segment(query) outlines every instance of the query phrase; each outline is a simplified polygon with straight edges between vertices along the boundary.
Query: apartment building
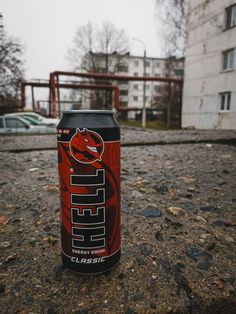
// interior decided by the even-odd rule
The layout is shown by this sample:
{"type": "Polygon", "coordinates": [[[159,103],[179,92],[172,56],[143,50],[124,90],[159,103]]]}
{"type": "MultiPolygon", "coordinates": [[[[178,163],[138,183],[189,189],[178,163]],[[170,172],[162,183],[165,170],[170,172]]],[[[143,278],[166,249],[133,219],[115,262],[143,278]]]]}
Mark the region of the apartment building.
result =
{"type": "MultiPolygon", "coordinates": [[[[100,72],[107,72],[114,73],[118,75],[129,76],[144,76],[144,58],[141,56],[136,56],[128,54],[121,56],[116,54],[110,55],[108,57],[102,54],[93,54],[93,63],[100,72]]],[[[163,58],[156,58],[146,57],[145,62],[145,76],[148,77],[167,77],[165,76],[183,77],[184,60],[183,58],[179,59],[172,57],[167,59],[163,58]],[[168,65],[171,61],[172,66],[169,69],[168,65]]],[[[119,86],[120,92],[120,106],[123,108],[135,109],[129,111],[128,116],[130,118],[134,118],[138,108],[142,109],[143,105],[143,97],[144,85],[142,81],[127,81],[122,81],[113,82],[113,84],[119,86]]],[[[161,82],[146,81],[145,84],[145,102],[146,108],[151,108],[153,103],[158,96],[160,90],[161,82]]],[[[89,107],[89,97],[86,98],[82,98],[83,107],[85,106],[89,107]]],[[[88,68],[88,62],[91,63],[91,59],[87,58],[86,60],[88,68]]]]}
{"type": "Polygon", "coordinates": [[[190,0],[190,5],[188,25],[188,38],[186,50],[185,60],[184,91],[183,95],[182,122],[182,127],[193,126],[199,129],[236,129],[236,0],[190,0]]]}

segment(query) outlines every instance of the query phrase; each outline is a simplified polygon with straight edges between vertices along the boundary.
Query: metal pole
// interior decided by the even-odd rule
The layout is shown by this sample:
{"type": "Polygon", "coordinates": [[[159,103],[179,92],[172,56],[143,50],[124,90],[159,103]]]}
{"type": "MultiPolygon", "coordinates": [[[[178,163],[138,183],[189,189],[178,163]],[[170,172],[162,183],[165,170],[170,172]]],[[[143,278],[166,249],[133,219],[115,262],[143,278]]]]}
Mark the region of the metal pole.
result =
{"type": "Polygon", "coordinates": [[[171,82],[169,82],[168,85],[168,95],[169,97],[167,107],[167,129],[171,128],[170,127],[170,123],[171,117],[170,118],[171,112],[171,99],[172,101],[171,92],[171,82]]]}
{"type": "Polygon", "coordinates": [[[24,82],[21,82],[21,108],[24,108],[26,104],[25,97],[25,86],[24,82]]]}
{"type": "MultiPolygon", "coordinates": [[[[146,126],[146,82],[147,81],[143,80],[143,100],[142,117],[142,128],[145,128],[146,126]]],[[[145,77],[146,71],[146,51],[145,44],[142,40],[135,38],[133,38],[133,40],[138,42],[142,44],[144,52],[143,61],[143,77],[145,77]]]]}
{"type": "Polygon", "coordinates": [[[57,107],[58,111],[59,118],[61,118],[61,109],[60,96],[59,81],[59,75],[55,76],[57,77],[57,99],[58,109],[57,107]]]}
{"type": "Polygon", "coordinates": [[[34,92],[34,88],[35,87],[31,86],[31,90],[32,100],[32,107],[34,113],[35,111],[35,103],[34,92]]]}
{"type": "MultiPolygon", "coordinates": [[[[145,128],[146,126],[146,81],[143,81],[143,102],[142,119],[142,128],[145,128]]],[[[146,50],[144,49],[143,66],[143,76],[147,75],[146,74],[146,50]]]]}

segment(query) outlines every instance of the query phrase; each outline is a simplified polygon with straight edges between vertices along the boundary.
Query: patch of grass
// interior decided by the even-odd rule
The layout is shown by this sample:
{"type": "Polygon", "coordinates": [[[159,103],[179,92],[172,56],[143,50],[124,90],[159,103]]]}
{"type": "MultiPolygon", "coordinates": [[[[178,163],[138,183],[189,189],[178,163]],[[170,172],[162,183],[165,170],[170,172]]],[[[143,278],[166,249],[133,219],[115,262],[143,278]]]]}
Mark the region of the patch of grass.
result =
{"type": "MultiPolygon", "coordinates": [[[[146,128],[150,129],[161,130],[167,130],[166,123],[166,122],[159,120],[155,120],[153,121],[146,121],[146,128]]],[[[121,126],[125,126],[138,127],[142,128],[142,121],[137,121],[133,119],[127,120],[120,120],[120,119],[118,120],[121,126]]],[[[172,123],[169,129],[179,129],[178,124],[176,123],[172,123]]]]}

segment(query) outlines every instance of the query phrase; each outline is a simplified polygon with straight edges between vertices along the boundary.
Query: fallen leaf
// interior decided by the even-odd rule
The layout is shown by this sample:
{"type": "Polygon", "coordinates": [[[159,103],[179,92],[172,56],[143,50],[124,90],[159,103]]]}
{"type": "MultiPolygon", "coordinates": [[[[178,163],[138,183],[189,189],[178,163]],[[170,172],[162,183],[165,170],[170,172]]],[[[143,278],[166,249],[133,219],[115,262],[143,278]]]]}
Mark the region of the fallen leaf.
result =
{"type": "Polygon", "coordinates": [[[45,185],[43,189],[46,191],[54,193],[58,193],[59,191],[59,187],[56,185],[47,185],[46,187],[45,185]]]}
{"type": "Polygon", "coordinates": [[[169,214],[170,214],[174,216],[176,216],[182,214],[184,212],[182,208],[178,207],[169,207],[167,210],[169,214]]]}
{"type": "Polygon", "coordinates": [[[5,225],[9,222],[9,218],[6,216],[1,216],[0,219],[0,225],[5,225]]]}
{"type": "Polygon", "coordinates": [[[234,221],[224,221],[224,224],[227,226],[236,226],[236,220],[232,220],[234,221]]]}

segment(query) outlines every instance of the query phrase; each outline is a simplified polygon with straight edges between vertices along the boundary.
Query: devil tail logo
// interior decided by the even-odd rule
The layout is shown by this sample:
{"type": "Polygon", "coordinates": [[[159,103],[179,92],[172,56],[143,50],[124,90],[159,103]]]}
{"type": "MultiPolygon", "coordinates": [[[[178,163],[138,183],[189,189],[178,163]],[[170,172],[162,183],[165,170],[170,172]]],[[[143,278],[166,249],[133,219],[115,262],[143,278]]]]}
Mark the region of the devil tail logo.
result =
{"type": "Polygon", "coordinates": [[[89,164],[101,159],[101,157],[104,151],[104,144],[103,140],[99,134],[93,131],[89,130],[85,128],[81,130],[78,127],[77,130],[75,134],[71,139],[69,147],[72,155],[77,161],[82,163],[89,164]]]}

